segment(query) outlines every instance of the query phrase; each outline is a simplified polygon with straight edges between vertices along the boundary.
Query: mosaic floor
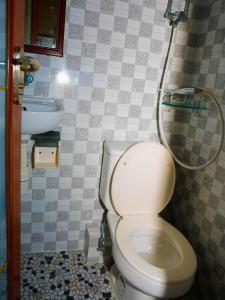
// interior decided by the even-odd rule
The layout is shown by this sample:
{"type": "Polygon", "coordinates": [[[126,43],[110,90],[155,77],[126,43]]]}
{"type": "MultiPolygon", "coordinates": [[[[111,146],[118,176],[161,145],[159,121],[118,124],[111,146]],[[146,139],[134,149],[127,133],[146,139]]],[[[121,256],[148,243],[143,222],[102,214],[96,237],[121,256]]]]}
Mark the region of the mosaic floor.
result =
{"type": "Polygon", "coordinates": [[[21,285],[21,299],[24,300],[45,300],[50,299],[54,300],[91,299],[113,299],[111,288],[109,284],[109,279],[107,271],[104,266],[94,265],[85,265],[82,252],[76,251],[62,251],[58,253],[53,252],[45,253],[28,253],[23,255],[22,262],[22,272],[21,276],[22,280],[21,285]]]}

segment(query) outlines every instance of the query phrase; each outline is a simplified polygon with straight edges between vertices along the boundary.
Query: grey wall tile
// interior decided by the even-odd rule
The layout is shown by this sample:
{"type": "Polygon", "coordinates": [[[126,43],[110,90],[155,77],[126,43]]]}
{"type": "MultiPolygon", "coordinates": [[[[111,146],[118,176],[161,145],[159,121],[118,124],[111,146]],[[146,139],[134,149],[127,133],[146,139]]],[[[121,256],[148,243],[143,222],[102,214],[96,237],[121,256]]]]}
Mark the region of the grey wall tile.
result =
{"type": "Polygon", "coordinates": [[[62,177],[71,177],[72,175],[72,166],[61,166],[59,172],[59,176],[62,177]]]}
{"type": "Polygon", "coordinates": [[[65,221],[69,222],[68,221],[69,212],[67,211],[58,211],[57,214],[57,222],[61,222],[65,221]]]}
{"type": "Polygon", "coordinates": [[[39,96],[48,97],[49,95],[49,82],[39,81],[38,81],[34,83],[34,94],[35,96],[39,96]]]}
{"type": "Polygon", "coordinates": [[[115,5],[115,0],[101,0],[100,7],[102,13],[107,14],[111,14],[109,15],[113,14],[114,9],[115,5]]]}
{"type": "Polygon", "coordinates": [[[138,36],[134,36],[134,35],[127,34],[125,40],[125,48],[133,49],[137,49],[138,43],[138,38],[139,40],[138,36]]]}
{"type": "Polygon", "coordinates": [[[122,66],[121,75],[127,77],[133,77],[134,75],[134,65],[132,64],[127,63],[123,63],[122,66]]]}
{"type": "Polygon", "coordinates": [[[83,57],[87,57],[94,58],[96,55],[96,45],[94,44],[88,43],[84,43],[83,41],[82,46],[82,55],[83,57]]]}
{"type": "Polygon", "coordinates": [[[71,0],[70,3],[71,6],[73,7],[80,8],[84,9],[86,6],[86,0],[71,0]]]}
{"type": "Polygon", "coordinates": [[[126,33],[127,25],[127,18],[116,16],[115,15],[114,22],[113,30],[116,32],[126,33]]]}
{"type": "Polygon", "coordinates": [[[46,188],[49,189],[53,188],[57,189],[59,185],[59,178],[57,177],[47,177],[46,180],[46,188]]]}
{"type": "Polygon", "coordinates": [[[97,73],[101,73],[106,74],[108,69],[108,61],[99,59],[96,59],[95,61],[94,72],[97,73]]]}
{"type": "Polygon", "coordinates": [[[118,90],[120,87],[120,77],[112,75],[109,75],[108,78],[107,84],[107,88],[112,89],[118,90]]]}
{"type": "Polygon", "coordinates": [[[32,199],[35,200],[43,200],[45,197],[45,190],[41,189],[33,189],[32,192],[32,199]]]}
{"type": "Polygon", "coordinates": [[[58,203],[57,201],[58,199],[54,201],[48,201],[46,204],[46,211],[57,211],[58,203]]]}
{"type": "Polygon", "coordinates": [[[44,228],[46,232],[55,232],[57,229],[57,222],[55,221],[53,222],[45,222],[45,228],[44,228]]]}
{"type": "Polygon", "coordinates": [[[136,56],[136,62],[134,62],[138,65],[142,65],[147,66],[148,62],[149,53],[147,52],[145,52],[137,51],[136,56]]]}
{"type": "Polygon", "coordinates": [[[59,200],[70,199],[71,197],[71,189],[59,189],[59,200]]]}
{"type": "Polygon", "coordinates": [[[150,38],[152,34],[152,26],[153,28],[152,24],[142,22],[140,27],[140,31],[139,35],[142,37],[150,38]]]}
{"type": "Polygon", "coordinates": [[[42,212],[33,212],[32,215],[32,220],[31,218],[32,223],[38,222],[39,223],[44,221],[44,213],[42,212]]]}
{"type": "Polygon", "coordinates": [[[99,21],[99,13],[93,11],[85,10],[85,14],[84,25],[90,27],[98,27],[99,21]]]}
{"type": "Polygon", "coordinates": [[[110,50],[110,60],[112,61],[116,61],[121,62],[123,57],[123,49],[115,47],[112,47],[110,50]]]}
{"type": "Polygon", "coordinates": [[[57,231],[56,234],[56,240],[59,241],[67,241],[68,239],[68,232],[66,231],[57,231]]]}
{"type": "Polygon", "coordinates": [[[111,37],[112,33],[110,30],[99,29],[98,32],[98,40],[97,38],[98,43],[103,44],[110,45],[111,41],[111,37]]]}
{"type": "Polygon", "coordinates": [[[71,55],[67,55],[66,60],[66,64],[67,68],[73,70],[78,70],[79,72],[81,63],[81,58],[79,56],[71,55]]]}
{"type": "Polygon", "coordinates": [[[138,20],[140,21],[141,20],[142,8],[141,6],[134,4],[130,4],[129,7],[129,19],[138,20]]]}

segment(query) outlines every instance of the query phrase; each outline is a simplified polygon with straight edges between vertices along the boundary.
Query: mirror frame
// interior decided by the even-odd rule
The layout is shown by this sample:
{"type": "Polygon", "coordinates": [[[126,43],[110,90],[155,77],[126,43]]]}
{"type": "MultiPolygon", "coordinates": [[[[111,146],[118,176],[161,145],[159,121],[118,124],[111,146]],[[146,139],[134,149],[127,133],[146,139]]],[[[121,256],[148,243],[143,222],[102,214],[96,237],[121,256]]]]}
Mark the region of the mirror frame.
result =
{"type": "MultiPolygon", "coordinates": [[[[58,29],[57,36],[57,40],[56,47],[54,48],[44,47],[35,45],[25,44],[24,45],[24,51],[34,53],[46,55],[58,56],[62,57],[63,56],[64,38],[65,19],[66,13],[66,0],[60,0],[59,8],[58,29]]],[[[33,1],[37,1],[39,0],[35,0],[33,1]]]]}

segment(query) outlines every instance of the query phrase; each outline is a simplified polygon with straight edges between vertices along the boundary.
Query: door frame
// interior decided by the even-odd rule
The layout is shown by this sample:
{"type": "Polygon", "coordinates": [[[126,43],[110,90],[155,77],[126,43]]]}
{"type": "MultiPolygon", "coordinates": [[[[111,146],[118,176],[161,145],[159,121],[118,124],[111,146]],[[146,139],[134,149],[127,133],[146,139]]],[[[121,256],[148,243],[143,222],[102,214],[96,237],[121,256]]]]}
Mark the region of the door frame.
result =
{"type": "Polygon", "coordinates": [[[7,68],[7,104],[6,139],[6,148],[7,154],[6,159],[7,168],[6,172],[7,192],[7,247],[8,251],[7,255],[8,265],[8,299],[11,300],[20,299],[20,219],[20,178],[21,144],[21,105],[18,104],[18,100],[14,91],[14,64],[13,56],[14,52],[17,47],[23,47],[24,41],[24,0],[7,0],[7,45],[8,49],[7,68]]]}

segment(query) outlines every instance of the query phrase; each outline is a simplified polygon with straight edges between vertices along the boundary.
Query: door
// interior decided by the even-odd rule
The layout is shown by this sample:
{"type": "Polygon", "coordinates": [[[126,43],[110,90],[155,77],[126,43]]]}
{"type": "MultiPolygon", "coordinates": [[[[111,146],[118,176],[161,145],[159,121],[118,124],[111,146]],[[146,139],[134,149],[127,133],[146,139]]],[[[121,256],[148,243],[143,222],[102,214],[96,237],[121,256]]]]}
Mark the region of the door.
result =
{"type": "Polygon", "coordinates": [[[1,0],[7,3],[7,86],[7,92],[6,137],[6,179],[7,187],[6,191],[7,195],[7,255],[8,289],[8,299],[12,300],[16,299],[20,299],[20,165],[21,155],[20,151],[21,147],[21,106],[19,93],[21,92],[21,88],[16,81],[16,76],[18,79],[18,65],[16,66],[18,62],[15,62],[15,52],[20,50],[23,46],[24,42],[24,0],[1,0]]]}
{"type": "Polygon", "coordinates": [[[7,252],[6,229],[6,171],[5,173],[6,168],[5,164],[6,156],[5,150],[6,144],[6,76],[7,72],[6,63],[6,0],[0,0],[0,63],[0,170],[4,170],[0,174],[0,299],[7,299],[7,252]]]}

